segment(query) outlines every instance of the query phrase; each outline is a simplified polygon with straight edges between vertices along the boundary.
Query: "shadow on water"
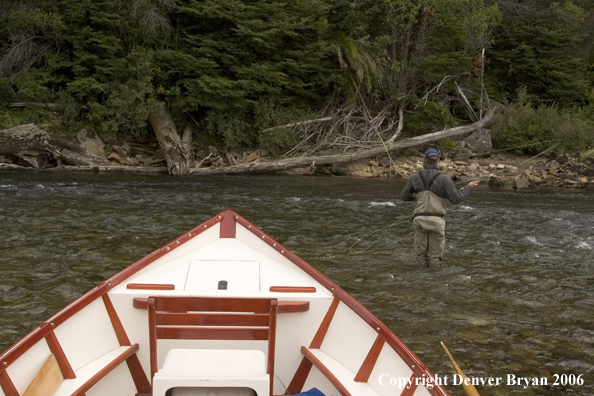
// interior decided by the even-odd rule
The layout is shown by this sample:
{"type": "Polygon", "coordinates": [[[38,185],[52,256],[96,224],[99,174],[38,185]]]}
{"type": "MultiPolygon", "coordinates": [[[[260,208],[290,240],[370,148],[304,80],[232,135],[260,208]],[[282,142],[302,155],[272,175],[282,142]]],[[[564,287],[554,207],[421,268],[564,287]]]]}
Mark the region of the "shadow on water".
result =
{"type": "MultiPolygon", "coordinates": [[[[441,270],[415,267],[409,218],[413,204],[398,201],[402,181],[342,178],[262,176],[240,177],[174,178],[153,176],[33,173],[1,173],[0,186],[0,350],[4,350],[38,324],[101,281],[229,206],[338,283],[384,321],[436,374],[452,376],[453,370],[439,342],[444,341],[468,377],[504,379],[499,387],[477,387],[482,395],[550,395],[567,394],[594,395],[594,323],[593,252],[594,194],[573,192],[523,193],[480,189],[461,205],[448,208],[445,265],[441,270]],[[505,384],[508,373],[520,377],[547,377],[549,385],[527,387],[505,384]],[[551,386],[555,375],[582,376],[584,385],[551,386]]],[[[463,394],[460,386],[446,386],[454,396],[463,394]]]]}

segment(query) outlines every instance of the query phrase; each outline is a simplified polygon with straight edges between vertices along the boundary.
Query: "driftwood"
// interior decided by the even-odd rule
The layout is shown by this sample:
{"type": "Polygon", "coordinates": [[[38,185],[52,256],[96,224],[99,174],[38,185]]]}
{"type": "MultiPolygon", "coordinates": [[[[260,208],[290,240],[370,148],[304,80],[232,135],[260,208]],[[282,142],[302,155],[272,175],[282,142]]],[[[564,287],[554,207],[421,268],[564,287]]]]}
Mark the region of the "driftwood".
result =
{"type": "Polygon", "coordinates": [[[61,164],[76,166],[101,166],[110,165],[106,159],[93,154],[73,140],[62,137],[52,137],[44,130],[39,128],[33,124],[27,124],[16,127],[3,130],[0,130],[0,155],[13,157],[17,157],[30,167],[43,169],[44,168],[57,166],[61,164]]]}
{"type": "Polygon", "coordinates": [[[40,129],[33,124],[28,124],[0,131],[0,155],[17,157],[30,166],[36,168],[45,168],[50,161],[55,160],[60,161],[61,156],[57,149],[50,142],[50,138],[46,131],[40,129]]]}
{"type": "Polygon", "coordinates": [[[432,142],[449,137],[459,137],[464,136],[482,128],[489,126],[496,108],[492,108],[484,118],[472,124],[448,129],[412,138],[404,139],[375,147],[348,154],[320,156],[313,156],[289,158],[275,161],[260,161],[224,167],[212,168],[200,168],[194,169],[191,173],[196,175],[219,174],[269,173],[295,168],[317,166],[323,166],[356,161],[377,156],[383,155],[387,152],[413,147],[432,142]]]}

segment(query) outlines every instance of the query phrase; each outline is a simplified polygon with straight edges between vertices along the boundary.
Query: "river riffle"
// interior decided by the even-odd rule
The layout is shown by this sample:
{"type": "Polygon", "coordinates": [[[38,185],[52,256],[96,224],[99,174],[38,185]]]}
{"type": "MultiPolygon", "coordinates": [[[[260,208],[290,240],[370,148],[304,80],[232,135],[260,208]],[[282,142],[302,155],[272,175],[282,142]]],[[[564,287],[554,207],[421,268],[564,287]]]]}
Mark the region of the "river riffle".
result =
{"type": "MultiPolygon", "coordinates": [[[[236,211],[339,284],[380,318],[438,375],[451,377],[454,371],[439,343],[444,341],[467,376],[477,378],[504,378],[501,386],[478,388],[482,395],[594,395],[594,193],[588,192],[549,191],[545,192],[496,191],[482,185],[463,205],[449,207],[445,262],[443,269],[418,268],[414,263],[410,225],[411,204],[397,200],[404,181],[385,179],[265,176],[172,178],[165,176],[15,172],[0,173],[0,350],[6,349],[36,325],[103,280],[227,207],[236,211]],[[548,378],[548,385],[525,387],[506,383],[507,376],[548,378]],[[584,385],[552,385],[556,375],[581,376],[584,385]]],[[[462,395],[461,386],[446,386],[454,396],[462,395]]]]}

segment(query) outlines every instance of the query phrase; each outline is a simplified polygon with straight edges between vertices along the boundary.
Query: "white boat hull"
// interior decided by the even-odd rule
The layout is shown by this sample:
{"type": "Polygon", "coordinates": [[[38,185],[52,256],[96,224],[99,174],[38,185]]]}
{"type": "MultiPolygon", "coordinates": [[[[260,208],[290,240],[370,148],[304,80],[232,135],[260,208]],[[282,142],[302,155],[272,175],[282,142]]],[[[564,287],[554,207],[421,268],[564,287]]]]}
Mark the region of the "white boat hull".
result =
{"type": "MultiPolygon", "coordinates": [[[[152,296],[265,298],[278,300],[275,347],[273,395],[293,394],[315,387],[327,395],[387,396],[402,395],[449,395],[444,387],[431,384],[432,374],[411,350],[381,322],[352,297],[312,267],[236,213],[227,210],[167,244],[96,287],[43,323],[0,356],[0,396],[33,395],[35,384],[46,381],[37,376],[50,354],[56,356],[63,378],[53,395],[80,395],[130,396],[151,394],[151,352],[149,338],[147,299],[152,296]]],[[[158,367],[162,368],[169,350],[180,348],[190,349],[257,350],[268,353],[266,342],[235,340],[198,340],[172,339],[157,342],[158,367]]],[[[194,394],[180,387],[175,394],[194,394]]]]}

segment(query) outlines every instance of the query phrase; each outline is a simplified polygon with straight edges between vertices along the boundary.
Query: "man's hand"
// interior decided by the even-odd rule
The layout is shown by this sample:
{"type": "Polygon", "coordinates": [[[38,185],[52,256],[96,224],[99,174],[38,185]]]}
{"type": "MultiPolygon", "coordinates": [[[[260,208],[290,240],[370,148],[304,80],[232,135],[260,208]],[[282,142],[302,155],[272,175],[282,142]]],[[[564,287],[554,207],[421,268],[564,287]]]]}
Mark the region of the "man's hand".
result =
{"type": "Polygon", "coordinates": [[[473,181],[469,183],[470,186],[474,188],[481,182],[479,181],[473,181]]]}

